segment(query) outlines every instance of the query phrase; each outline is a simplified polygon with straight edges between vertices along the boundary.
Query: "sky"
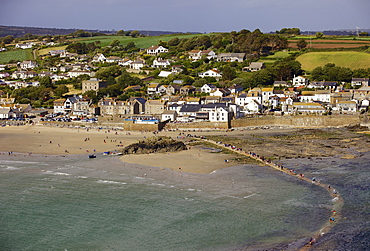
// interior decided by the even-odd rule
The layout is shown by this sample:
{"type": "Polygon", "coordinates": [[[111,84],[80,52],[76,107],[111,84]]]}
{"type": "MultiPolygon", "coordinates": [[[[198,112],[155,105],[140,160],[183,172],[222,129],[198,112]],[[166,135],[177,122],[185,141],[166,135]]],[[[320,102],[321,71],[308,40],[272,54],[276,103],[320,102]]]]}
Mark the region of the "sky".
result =
{"type": "Polygon", "coordinates": [[[370,29],[370,0],[0,0],[0,25],[57,28],[68,28],[102,30],[125,30],[195,32],[205,33],[239,31],[243,29],[251,30],[260,29],[263,33],[282,29],[295,27],[305,31],[318,31],[344,29],[354,29],[358,27],[365,29],[370,29]]]}

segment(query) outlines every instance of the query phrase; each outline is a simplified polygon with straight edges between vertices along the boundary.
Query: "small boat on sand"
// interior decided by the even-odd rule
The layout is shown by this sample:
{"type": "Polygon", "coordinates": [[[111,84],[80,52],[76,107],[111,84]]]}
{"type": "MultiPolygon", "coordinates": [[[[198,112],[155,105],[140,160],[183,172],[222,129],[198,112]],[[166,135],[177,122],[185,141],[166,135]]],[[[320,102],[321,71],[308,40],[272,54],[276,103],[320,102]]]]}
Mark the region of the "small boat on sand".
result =
{"type": "Polygon", "coordinates": [[[96,158],[96,155],[95,154],[91,154],[90,156],[89,154],[89,158],[96,158]]]}

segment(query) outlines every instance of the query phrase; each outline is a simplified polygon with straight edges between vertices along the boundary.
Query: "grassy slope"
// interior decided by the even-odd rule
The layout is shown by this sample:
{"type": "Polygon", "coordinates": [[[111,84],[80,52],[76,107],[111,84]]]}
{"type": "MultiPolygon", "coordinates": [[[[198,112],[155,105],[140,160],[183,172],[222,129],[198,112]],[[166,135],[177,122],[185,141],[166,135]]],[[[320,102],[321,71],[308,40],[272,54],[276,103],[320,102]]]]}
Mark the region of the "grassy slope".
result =
{"type": "Polygon", "coordinates": [[[365,52],[345,51],[340,51],[338,52],[312,52],[301,55],[296,59],[302,64],[302,69],[307,70],[305,71],[310,71],[319,66],[323,66],[328,63],[333,63],[337,66],[345,67],[353,69],[366,68],[370,68],[370,54],[365,52]]]}
{"type": "Polygon", "coordinates": [[[55,50],[64,50],[68,47],[66,46],[59,46],[57,47],[50,47],[42,49],[41,48],[38,52],[38,55],[45,55],[49,53],[50,51],[55,50]]]}
{"type": "Polygon", "coordinates": [[[292,53],[289,51],[279,51],[277,52],[276,52],[272,55],[270,55],[265,57],[261,57],[258,61],[258,62],[262,62],[266,64],[266,65],[270,65],[274,63],[275,61],[289,56],[292,53]]]}
{"type": "Polygon", "coordinates": [[[1,52],[0,55],[0,63],[7,63],[11,60],[23,61],[26,60],[32,60],[33,58],[31,49],[27,49],[23,50],[18,50],[1,52]]]}

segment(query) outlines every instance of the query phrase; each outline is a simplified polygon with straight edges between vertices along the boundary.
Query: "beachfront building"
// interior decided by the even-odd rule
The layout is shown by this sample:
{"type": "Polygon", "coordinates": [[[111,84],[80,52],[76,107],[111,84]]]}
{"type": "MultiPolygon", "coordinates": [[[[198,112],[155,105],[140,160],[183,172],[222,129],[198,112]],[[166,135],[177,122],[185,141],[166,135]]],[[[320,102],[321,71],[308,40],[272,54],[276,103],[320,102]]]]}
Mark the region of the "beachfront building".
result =
{"type": "Polygon", "coordinates": [[[0,107],[0,119],[8,119],[13,117],[14,115],[14,113],[12,109],[10,108],[12,107],[0,107]]]}
{"type": "Polygon", "coordinates": [[[353,101],[340,101],[335,105],[337,106],[333,107],[333,111],[337,111],[345,113],[354,113],[358,111],[358,106],[356,102],[356,101],[351,100],[353,101]]]}
{"type": "Polygon", "coordinates": [[[85,116],[90,114],[89,110],[92,102],[91,99],[87,97],[84,97],[80,96],[73,105],[72,115],[85,116]]]}
{"type": "Polygon", "coordinates": [[[162,114],[165,109],[165,102],[162,100],[147,100],[145,104],[145,114],[158,115],[162,114]]]}
{"type": "Polygon", "coordinates": [[[173,110],[165,110],[161,115],[161,120],[164,121],[168,121],[166,120],[172,121],[176,121],[177,117],[177,111],[173,110]]]}
{"type": "Polygon", "coordinates": [[[266,87],[267,88],[262,88],[261,92],[262,94],[262,104],[264,105],[268,105],[269,103],[270,97],[274,96],[274,88],[266,87]]]}
{"type": "Polygon", "coordinates": [[[318,114],[322,114],[327,111],[325,109],[321,104],[312,102],[307,103],[305,102],[293,102],[293,108],[296,113],[305,114],[314,114],[312,113],[318,114]]]}
{"type": "Polygon", "coordinates": [[[58,99],[54,100],[53,104],[54,108],[53,113],[64,113],[64,104],[66,100],[67,99],[62,98],[64,99],[58,99]]]}
{"type": "Polygon", "coordinates": [[[74,110],[79,111],[76,113],[86,114],[88,113],[90,102],[90,100],[81,96],[78,96],[74,95],[73,97],[69,97],[65,99],[58,99],[54,101],[54,108],[53,112],[56,113],[69,114],[73,114],[74,110]],[[88,102],[88,105],[85,105],[84,102],[88,102]],[[77,102],[82,102],[80,103],[76,105],[77,102]],[[83,112],[82,109],[87,109],[83,112]]]}
{"type": "Polygon", "coordinates": [[[224,107],[216,107],[216,108],[210,111],[209,112],[209,121],[212,122],[229,122],[231,119],[229,111],[224,107]]]}

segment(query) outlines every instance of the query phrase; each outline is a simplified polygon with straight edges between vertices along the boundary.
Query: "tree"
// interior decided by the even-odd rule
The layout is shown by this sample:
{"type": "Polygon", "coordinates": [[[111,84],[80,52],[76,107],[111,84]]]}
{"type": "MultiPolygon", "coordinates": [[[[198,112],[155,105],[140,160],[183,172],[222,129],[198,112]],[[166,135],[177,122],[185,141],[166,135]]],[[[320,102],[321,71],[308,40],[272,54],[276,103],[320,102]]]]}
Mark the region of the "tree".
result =
{"type": "Polygon", "coordinates": [[[316,36],[317,39],[319,39],[323,37],[325,35],[321,32],[316,32],[315,36],[316,36]]]}
{"type": "Polygon", "coordinates": [[[140,34],[140,32],[136,30],[132,30],[134,31],[131,31],[131,37],[134,37],[135,38],[139,36],[140,34]]]}
{"type": "Polygon", "coordinates": [[[120,30],[116,32],[116,35],[121,36],[125,36],[126,35],[124,30],[120,30]]]}
{"type": "Polygon", "coordinates": [[[277,34],[294,35],[300,35],[300,29],[298,28],[284,28],[279,31],[276,31],[277,34]]]}
{"type": "Polygon", "coordinates": [[[177,46],[180,42],[179,38],[176,37],[174,38],[170,40],[169,40],[167,44],[169,45],[167,46],[177,46]]]}
{"type": "Polygon", "coordinates": [[[297,45],[298,49],[301,50],[307,47],[307,41],[306,43],[305,39],[302,38],[298,40],[297,45]]]}
{"type": "Polygon", "coordinates": [[[124,49],[127,51],[131,49],[137,48],[136,47],[135,43],[131,41],[132,42],[128,42],[124,49]]]}
{"type": "Polygon", "coordinates": [[[4,37],[3,36],[2,40],[5,44],[9,44],[9,43],[13,42],[14,38],[13,36],[9,35],[8,35],[4,37]]]}
{"type": "Polygon", "coordinates": [[[113,40],[110,44],[111,47],[114,47],[119,46],[120,42],[119,40],[113,40]]]}
{"type": "Polygon", "coordinates": [[[62,84],[58,86],[54,91],[55,96],[60,97],[64,96],[62,95],[68,92],[69,90],[67,86],[63,84],[62,84]]]}
{"type": "Polygon", "coordinates": [[[80,54],[86,54],[88,52],[88,48],[86,44],[87,43],[76,42],[74,43],[73,43],[67,46],[66,50],[69,52],[80,54]]]}
{"type": "Polygon", "coordinates": [[[45,76],[41,78],[39,82],[41,83],[39,84],[47,88],[52,87],[53,87],[53,84],[51,78],[47,76],[45,76]]]}
{"type": "Polygon", "coordinates": [[[252,77],[249,79],[247,79],[246,86],[243,87],[246,87],[252,88],[261,85],[271,85],[273,82],[273,76],[269,70],[267,69],[263,69],[253,73],[252,77]]]}
{"type": "Polygon", "coordinates": [[[224,66],[221,70],[222,70],[222,79],[225,80],[230,80],[230,81],[234,79],[236,77],[236,73],[234,68],[233,68],[228,65],[224,66]]]}
{"type": "Polygon", "coordinates": [[[89,32],[87,32],[81,29],[78,30],[70,34],[73,36],[76,37],[90,37],[91,35],[91,33],[89,32]]]}
{"type": "Polygon", "coordinates": [[[121,73],[120,67],[116,65],[105,68],[101,68],[96,72],[95,77],[101,79],[105,79],[103,80],[109,79],[107,78],[111,76],[115,77],[120,75],[121,73]]]}

